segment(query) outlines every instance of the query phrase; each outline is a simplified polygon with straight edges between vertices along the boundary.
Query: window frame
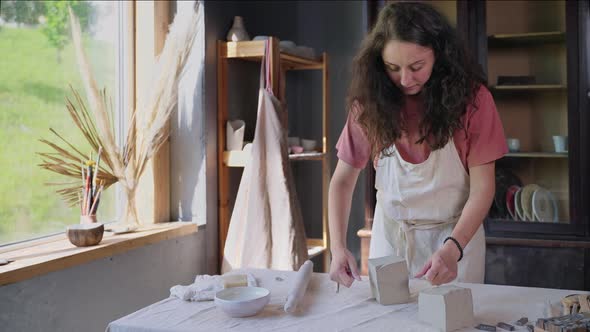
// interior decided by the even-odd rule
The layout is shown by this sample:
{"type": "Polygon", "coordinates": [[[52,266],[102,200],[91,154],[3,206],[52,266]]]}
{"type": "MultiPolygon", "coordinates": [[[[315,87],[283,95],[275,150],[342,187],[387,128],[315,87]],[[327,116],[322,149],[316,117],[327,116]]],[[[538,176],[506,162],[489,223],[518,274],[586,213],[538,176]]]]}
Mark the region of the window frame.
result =
{"type": "MultiPolygon", "coordinates": [[[[92,247],[73,247],[64,232],[0,246],[0,258],[24,257],[16,261],[0,267],[0,286],[28,279],[43,274],[92,261],[156,242],[197,232],[199,227],[193,222],[170,222],[170,143],[167,141],[151,160],[142,177],[138,189],[138,211],[144,211],[139,216],[144,223],[142,232],[137,232],[115,237],[111,234],[105,233],[103,243],[92,247]],[[158,225],[154,223],[166,223],[158,225]]],[[[119,18],[119,33],[123,32],[123,37],[119,41],[119,47],[126,48],[125,56],[117,60],[117,77],[118,96],[116,101],[119,110],[130,110],[135,108],[136,100],[142,97],[142,85],[136,82],[147,82],[155,59],[163,47],[169,26],[172,2],[164,1],[119,1],[119,9],[125,11],[119,18]]],[[[115,127],[119,147],[123,144],[131,118],[131,112],[118,111],[115,127]]],[[[120,189],[116,189],[116,205],[117,215],[121,215],[124,204],[124,196],[120,189]]],[[[137,116],[141,115],[140,109],[137,116]]]]}

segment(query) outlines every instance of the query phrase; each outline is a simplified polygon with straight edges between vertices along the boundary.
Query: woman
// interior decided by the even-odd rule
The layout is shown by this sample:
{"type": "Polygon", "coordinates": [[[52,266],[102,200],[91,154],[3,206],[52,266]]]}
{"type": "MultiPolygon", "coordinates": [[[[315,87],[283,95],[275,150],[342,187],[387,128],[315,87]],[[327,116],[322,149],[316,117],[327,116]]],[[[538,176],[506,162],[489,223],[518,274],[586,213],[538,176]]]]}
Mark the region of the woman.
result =
{"type": "Polygon", "coordinates": [[[424,277],[435,286],[453,281],[483,283],[485,258],[485,240],[482,222],[490,207],[495,191],[495,161],[507,152],[503,129],[491,95],[485,86],[485,80],[459,41],[454,30],[441,14],[426,4],[400,2],[386,6],[380,13],[377,23],[365,40],[353,64],[352,80],[347,102],[350,114],[337,144],[339,160],[330,184],[329,197],[329,220],[332,260],[330,271],[331,279],[349,287],[355,279],[360,280],[355,259],[346,247],[346,231],[352,193],[360,172],[372,158],[376,173],[377,201],[373,223],[369,258],[375,258],[394,254],[405,257],[411,277],[424,277]]]}

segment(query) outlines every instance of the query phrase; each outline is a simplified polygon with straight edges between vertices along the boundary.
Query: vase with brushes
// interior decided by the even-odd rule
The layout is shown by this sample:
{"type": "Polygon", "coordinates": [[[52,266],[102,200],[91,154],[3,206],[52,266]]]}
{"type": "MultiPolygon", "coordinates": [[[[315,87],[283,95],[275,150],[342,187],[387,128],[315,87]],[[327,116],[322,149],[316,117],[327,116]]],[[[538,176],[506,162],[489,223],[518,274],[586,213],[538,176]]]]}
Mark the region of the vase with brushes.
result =
{"type": "MultiPolygon", "coordinates": [[[[91,148],[101,158],[94,164],[80,168],[80,164],[85,162],[87,157],[52,128],[49,130],[60,140],[60,145],[44,139],[40,140],[52,149],[54,153],[39,153],[43,161],[40,167],[70,177],[90,179],[90,174],[101,192],[116,183],[120,184],[126,196],[126,205],[123,216],[118,223],[136,228],[139,223],[135,198],[138,183],[149,161],[169,137],[169,121],[171,113],[177,101],[177,86],[185,65],[189,57],[197,31],[200,7],[198,1],[195,10],[178,12],[171,25],[162,51],[155,63],[155,68],[146,98],[140,99],[131,111],[131,120],[127,132],[124,146],[120,148],[116,145],[115,132],[112,124],[114,119],[112,102],[104,89],[99,90],[83,47],[79,21],[70,8],[69,13],[72,38],[77,60],[88,102],[84,102],[77,90],[70,86],[72,97],[66,97],[66,107],[71,118],[89,144],[91,148]]],[[[80,195],[79,186],[71,182],[52,184],[62,187],[56,191],[72,206],[81,203],[83,208],[83,215],[92,219],[93,208],[82,201],[86,199],[92,199],[92,194],[80,195]]]]}
{"type": "Polygon", "coordinates": [[[80,194],[80,203],[81,211],[80,224],[89,224],[96,223],[97,219],[96,215],[100,201],[100,196],[105,185],[97,178],[99,163],[100,165],[100,155],[102,151],[101,146],[99,149],[96,162],[92,160],[92,153],[89,159],[83,164],[81,169],[82,175],[82,194],[80,194]]]}

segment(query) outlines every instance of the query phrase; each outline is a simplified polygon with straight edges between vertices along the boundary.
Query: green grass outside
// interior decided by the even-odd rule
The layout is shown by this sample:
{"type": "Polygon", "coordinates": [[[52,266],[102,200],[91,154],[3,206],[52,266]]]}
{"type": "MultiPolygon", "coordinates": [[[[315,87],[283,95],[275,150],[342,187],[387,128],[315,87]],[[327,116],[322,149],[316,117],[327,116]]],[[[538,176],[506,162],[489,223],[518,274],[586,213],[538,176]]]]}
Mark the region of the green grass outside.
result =
{"type": "MultiPolygon", "coordinates": [[[[84,96],[74,52],[71,43],[61,52],[61,62],[57,62],[57,50],[50,45],[40,29],[21,29],[2,27],[0,31],[0,164],[2,168],[0,172],[0,244],[29,238],[50,233],[63,231],[67,225],[79,222],[79,208],[69,208],[54,191],[56,187],[43,185],[48,182],[59,182],[72,179],[37,167],[41,160],[36,152],[48,152],[49,148],[37,140],[42,138],[57,142],[56,138],[48,129],[52,127],[83,151],[91,152],[68,115],[63,98],[71,95],[68,87],[69,83],[84,96]]],[[[115,61],[112,48],[107,44],[85,39],[85,46],[99,84],[112,92],[114,85],[115,61]],[[111,82],[104,82],[108,77],[111,82]]],[[[99,210],[99,219],[114,218],[113,189],[106,191],[99,210]]]]}

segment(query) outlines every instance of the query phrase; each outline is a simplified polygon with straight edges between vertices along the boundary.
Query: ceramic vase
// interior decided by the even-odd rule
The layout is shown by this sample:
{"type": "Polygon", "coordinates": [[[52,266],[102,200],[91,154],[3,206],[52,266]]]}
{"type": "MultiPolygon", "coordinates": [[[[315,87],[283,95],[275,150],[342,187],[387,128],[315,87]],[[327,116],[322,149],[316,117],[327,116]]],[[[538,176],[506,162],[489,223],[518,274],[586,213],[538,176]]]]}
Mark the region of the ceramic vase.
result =
{"type": "Polygon", "coordinates": [[[235,41],[233,42],[241,41],[245,41],[250,40],[250,38],[244,26],[243,18],[240,16],[235,16],[234,18],[233,25],[229,31],[228,32],[227,37],[226,37],[228,41],[235,41]]]}

